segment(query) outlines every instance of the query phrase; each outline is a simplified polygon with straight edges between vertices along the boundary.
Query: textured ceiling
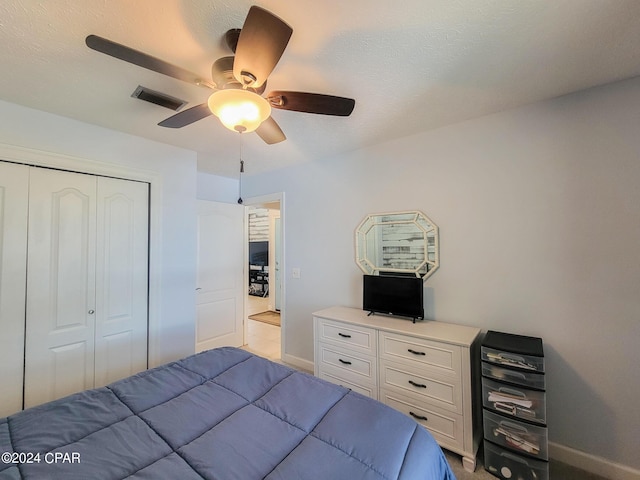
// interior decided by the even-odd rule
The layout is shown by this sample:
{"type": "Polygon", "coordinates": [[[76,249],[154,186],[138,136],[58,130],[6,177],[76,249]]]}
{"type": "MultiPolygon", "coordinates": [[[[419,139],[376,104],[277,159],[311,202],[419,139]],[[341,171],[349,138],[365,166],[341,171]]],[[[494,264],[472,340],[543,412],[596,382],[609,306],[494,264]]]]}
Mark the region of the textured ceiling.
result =
{"type": "Polygon", "coordinates": [[[224,128],[213,116],[181,129],[165,129],[156,124],[174,112],[130,97],[138,84],[189,101],[189,106],[204,103],[211,92],[89,50],[83,40],[92,33],[135,48],[210,79],[211,63],[218,58],[230,54],[222,40],[227,29],[241,27],[251,2],[242,0],[3,0],[0,4],[0,95],[1,99],[196,151],[199,170],[226,176],[237,176],[240,141],[249,174],[309,161],[317,161],[369,145],[613,81],[640,75],[640,1],[636,0],[362,0],[323,0],[317,1],[267,0],[255,2],[290,23],[294,32],[287,49],[268,81],[267,90],[292,90],[316,92],[356,98],[356,107],[351,117],[330,117],[278,110],[272,114],[289,139],[269,147],[254,134],[240,136],[224,128]]]}

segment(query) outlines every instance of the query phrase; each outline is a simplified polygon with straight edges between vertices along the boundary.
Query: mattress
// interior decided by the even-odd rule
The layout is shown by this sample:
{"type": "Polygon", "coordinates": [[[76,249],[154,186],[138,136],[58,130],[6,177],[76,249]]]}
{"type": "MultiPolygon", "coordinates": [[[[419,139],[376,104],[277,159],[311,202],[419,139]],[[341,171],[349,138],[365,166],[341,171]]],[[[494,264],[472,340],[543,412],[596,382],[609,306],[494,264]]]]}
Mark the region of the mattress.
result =
{"type": "Polygon", "coordinates": [[[381,403],[344,388],[238,349],[225,347],[211,350],[137,374],[104,387],[86,391],[20,412],[0,420],[0,479],[50,479],[223,480],[374,479],[455,480],[441,450],[428,432],[413,420],[381,403]]]}

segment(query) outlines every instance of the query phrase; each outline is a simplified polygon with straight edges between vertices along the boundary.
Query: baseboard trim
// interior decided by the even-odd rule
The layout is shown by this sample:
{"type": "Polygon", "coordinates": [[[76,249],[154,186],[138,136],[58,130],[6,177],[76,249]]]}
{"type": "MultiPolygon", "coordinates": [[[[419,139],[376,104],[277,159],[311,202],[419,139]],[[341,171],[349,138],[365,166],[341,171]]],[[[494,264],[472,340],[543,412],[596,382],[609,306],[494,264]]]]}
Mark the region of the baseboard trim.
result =
{"type": "Polygon", "coordinates": [[[282,362],[309,373],[313,374],[314,370],[314,362],[306,360],[283,352],[281,356],[282,362]]]}
{"type": "Polygon", "coordinates": [[[609,479],[622,480],[640,480],[640,471],[627,466],[612,462],[604,458],[584,452],[559,444],[552,442],[548,442],[549,456],[555,460],[574,466],[586,471],[609,479]]]}

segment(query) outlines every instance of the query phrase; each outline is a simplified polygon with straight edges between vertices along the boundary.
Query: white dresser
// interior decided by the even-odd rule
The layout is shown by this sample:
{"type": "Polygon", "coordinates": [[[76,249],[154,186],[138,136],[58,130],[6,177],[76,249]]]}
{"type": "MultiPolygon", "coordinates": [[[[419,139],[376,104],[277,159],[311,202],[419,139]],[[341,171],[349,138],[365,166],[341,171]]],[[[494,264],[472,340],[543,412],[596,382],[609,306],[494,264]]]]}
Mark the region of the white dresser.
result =
{"type": "Polygon", "coordinates": [[[364,310],[345,307],[333,307],[313,313],[315,346],[314,371],[316,376],[341,385],[378,400],[410,416],[428,429],[443,448],[462,455],[464,468],[469,471],[475,471],[476,457],[482,431],[478,424],[481,420],[479,405],[474,405],[477,376],[472,376],[472,359],[476,359],[480,329],[428,320],[414,323],[407,319],[380,315],[368,316],[364,310]]]}

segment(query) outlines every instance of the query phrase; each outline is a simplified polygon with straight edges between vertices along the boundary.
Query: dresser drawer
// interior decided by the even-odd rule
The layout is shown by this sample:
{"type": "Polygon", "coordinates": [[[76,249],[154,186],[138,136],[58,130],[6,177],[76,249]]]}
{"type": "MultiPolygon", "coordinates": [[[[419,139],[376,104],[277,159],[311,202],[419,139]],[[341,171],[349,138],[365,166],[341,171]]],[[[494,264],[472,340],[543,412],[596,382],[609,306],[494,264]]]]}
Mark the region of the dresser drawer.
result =
{"type": "Polygon", "coordinates": [[[487,378],[482,378],[482,384],[483,406],[487,408],[504,414],[534,422],[546,424],[546,408],[545,393],[541,391],[532,390],[520,387],[507,385],[493,381],[487,378]]]}
{"type": "Polygon", "coordinates": [[[483,361],[492,363],[497,365],[511,368],[515,368],[526,371],[544,373],[544,357],[540,357],[508,352],[483,346],[481,348],[481,356],[483,361]]]}
{"type": "Polygon", "coordinates": [[[378,398],[376,386],[367,384],[360,384],[357,379],[350,378],[346,378],[345,372],[337,371],[334,370],[329,367],[326,367],[318,373],[319,378],[323,379],[332,383],[337,384],[366,396],[377,400],[378,398]]]}
{"type": "Polygon", "coordinates": [[[441,445],[460,449],[464,448],[463,441],[464,424],[462,416],[428,405],[406,396],[400,395],[394,392],[381,389],[380,394],[380,401],[409,416],[429,430],[441,445]]]}
{"type": "Polygon", "coordinates": [[[409,368],[405,365],[381,360],[380,388],[392,391],[401,391],[415,398],[419,398],[433,405],[458,413],[462,413],[462,391],[460,379],[443,376],[435,375],[409,368]]]}
{"type": "Polygon", "coordinates": [[[360,352],[371,355],[377,355],[376,330],[358,325],[346,324],[321,318],[317,318],[317,340],[321,342],[328,342],[337,345],[345,346],[350,349],[356,349],[360,352]]]}
{"type": "Polygon", "coordinates": [[[345,351],[332,345],[319,344],[319,368],[321,372],[325,366],[329,366],[341,371],[356,375],[363,381],[375,385],[377,376],[376,359],[372,357],[354,355],[354,353],[345,351]]]}
{"type": "Polygon", "coordinates": [[[544,390],[545,388],[545,378],[544,374],[535,373],[519,370],[503,368],[493,364],[482,362],[482,376],[491,378],[500,381],[508,382],[529,388],[544,390]]]}
{"type": "Polygon", "coordinates": [[[469,471],[474,471],[478,444],[482,432],[478,429],[481,419],[474,417],[474,397],[480,393],[474,391],[472,360],[479,355],[481,330],[477,328],[432,321],[413,323],[405,319],[379,315],[370,316],[361,309],[342,307],[331,307],[313,313],[314,355],[314,374],[319,377],[380,401],[393,407],[419,422],[431,432],[440,445],[462,455],[464,468],[469,471]]]}
{"type": "Polygon", "coordinates": [[[485,410],[483,415],[484,437],[492,442],[521,454],[525,454],[539,459],[548,460],[548,443],[547,428],[533,425],[510,418],[485,410]]]}
{"type": "Polygon", "coordinates": [[[381,357],[394,361],[405,362],[409,362],[436,368],[439,373],[459,377],[461,369],[461,347],[444,343],[436,342],[418,338],[385,332],[380,332],[380,347],[381,357]]]}

